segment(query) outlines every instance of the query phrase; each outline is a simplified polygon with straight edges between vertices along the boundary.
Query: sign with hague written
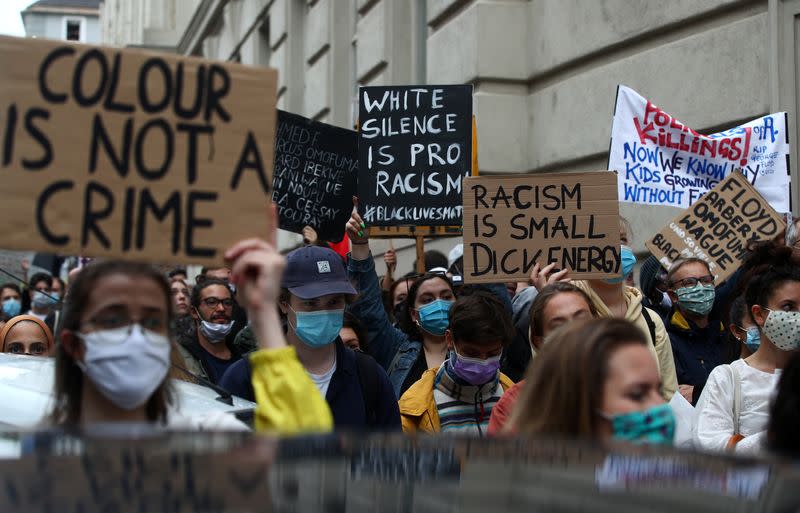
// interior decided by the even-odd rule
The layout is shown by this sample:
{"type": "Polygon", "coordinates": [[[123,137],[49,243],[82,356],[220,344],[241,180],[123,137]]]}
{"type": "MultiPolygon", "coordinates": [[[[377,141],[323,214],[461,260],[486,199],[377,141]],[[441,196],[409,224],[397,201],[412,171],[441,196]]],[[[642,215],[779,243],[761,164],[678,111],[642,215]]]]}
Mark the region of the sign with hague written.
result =
{"type": "Polygon", "coordinates": [[[569,268],[571,276],[578,279],[616,277],[620,276],[620,256],[619,217],[615,173],[603,172],[567,173],[496,177],[469,177],[464,180],[464,279],[466,283],[526,281],[536,262],[543,266],[555,262],[558,269],[569,268]]]}
{"type": "Polygon", "coordinates": [[[453,85],[444,86],[362,87],[359,92],[359,212],[367,225],[376,226],[424,225],[431,226],[461,225],[462,219],[462,179],[471,174],[472,158],[472,85],[453,85]]]}
{"type": "Polygon", "coordinates": [[[138,260],[220,265],[224,248],[245,237],[263,235],[267,230],[267,200],[271,182],[275,119],[276,71],[140,51],[111,49],[33,39],[1,38],[0,45],[0,171],[2,175],[0,210],[6,228],[0,236],[0,247],[138,260]]]}
{"type": "Polygon", "coordinates": [[[677,217],[645,244],[666,270],[678,259],[692,257],[707,261],[718,285],[738,269],[744,259],[749,241],[773,239],[786,227],[783,219],[741,173],[734,172],[677,217]]]}
{"type": "Polygon", "coordinates": [[[358,162],[358,135],[354,131],[314,121],[304,117],[279,110],[275,150],[273,181],[273,199],[278,205],[280,228],[300,234],[305,226],[313,227],[321,240],[336,242],[342,240],[353,206],[352,198],[356,193],[358,162]]]}
{"type": "Polygon", "coordinates": [[[790,199],[789,149],[786,114],[782,112],[765,116],[726,131],[709,135],[703,135],[688,127],[628,87],[619,85],[617,94],[608,167],[619,174],[618,192],[620,201],[687,208],[736,169],[741,169],[747,179],[777,211],[790,212],[790,199]]]}

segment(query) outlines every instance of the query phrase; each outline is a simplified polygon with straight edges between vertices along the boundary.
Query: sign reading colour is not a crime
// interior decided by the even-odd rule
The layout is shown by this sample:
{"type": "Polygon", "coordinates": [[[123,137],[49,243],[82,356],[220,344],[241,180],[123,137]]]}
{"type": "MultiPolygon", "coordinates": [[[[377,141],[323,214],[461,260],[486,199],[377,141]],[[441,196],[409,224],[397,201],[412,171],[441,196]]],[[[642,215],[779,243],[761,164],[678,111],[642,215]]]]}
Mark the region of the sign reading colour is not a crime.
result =
{"type": "Polygon", "coordinates": [[[620,245],[619,214],[616,190],[616,174],[609,172],[589,172],[496,177],[469,177],[464,180],[464,279],[466,283],[490,283],[528,280],[532,269],[537,262],[541,267],[555,262],[558,269],[569,268],[574,279],[618,277],[620,273],[620,245]]]}
{"type": "Polygon", "coordinates": [[[3,175],[0,209],[6,228],[0,238],[1,247],[150,261],[221,264],[224,248],[243,238],[266,233],[275,122],[276,71],[138,51],[110,49],[41,40],[1,37],[0,42],[0,171],[3,175]]]}
{"type": "Polygon", "coordinates": [[[472,160],[472,85],[452,85],[448,86],[420,86],[362,87],[359,92],[359,212],[369,226],[437,226],[460,225],[462,221],[462,179],[471,174],[472,160]]]}

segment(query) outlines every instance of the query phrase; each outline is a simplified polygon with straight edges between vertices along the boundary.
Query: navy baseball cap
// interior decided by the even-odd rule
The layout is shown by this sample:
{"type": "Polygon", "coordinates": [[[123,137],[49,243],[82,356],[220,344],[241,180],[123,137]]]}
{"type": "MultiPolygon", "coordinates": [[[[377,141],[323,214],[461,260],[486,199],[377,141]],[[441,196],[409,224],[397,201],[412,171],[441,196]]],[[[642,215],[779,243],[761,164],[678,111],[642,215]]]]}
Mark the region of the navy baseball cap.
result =
{"type": "Polygon", "coordinates": [[[331,249],[317,246],[306,246],[290,252],[286,257],[287,263],[283,276],[282,286],[301,299],[311,299],[330,294],[346,294],[355,295],[356,291],[350,282],[342,258],[331,249]]]}

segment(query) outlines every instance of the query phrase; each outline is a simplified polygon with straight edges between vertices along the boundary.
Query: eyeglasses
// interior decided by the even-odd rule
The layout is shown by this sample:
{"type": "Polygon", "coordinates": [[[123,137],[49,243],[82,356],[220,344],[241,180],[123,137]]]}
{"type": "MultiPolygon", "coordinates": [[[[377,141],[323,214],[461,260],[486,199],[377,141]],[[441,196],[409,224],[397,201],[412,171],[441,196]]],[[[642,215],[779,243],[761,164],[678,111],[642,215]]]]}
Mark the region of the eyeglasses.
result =
{"type": "Polygon", "coordinates": [[[217,307],[222,302],[223,307],[227,309],[232,308],[235,302],[230,298],[222,299],[214,297],[209,297],[202,300],[203,304],[212,309],[217,307]]]}
{"type": "Polygon", "coordinates": [[[714,285],[714,277],[710,275],[699,277],[690,277],[686,278],[676,281],[672,283],[673,288],[694,287],[699,283],[703,285],[714,285]]]}

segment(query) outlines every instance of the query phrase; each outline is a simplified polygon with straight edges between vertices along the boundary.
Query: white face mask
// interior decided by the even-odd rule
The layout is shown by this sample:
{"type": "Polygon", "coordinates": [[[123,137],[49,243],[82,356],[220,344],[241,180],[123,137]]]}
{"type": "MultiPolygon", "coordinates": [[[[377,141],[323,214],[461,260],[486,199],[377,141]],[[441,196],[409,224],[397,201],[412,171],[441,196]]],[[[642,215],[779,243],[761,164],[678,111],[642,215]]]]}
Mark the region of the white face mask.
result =
{"type": "Polygon", "coordinates": [[[792,351],[800,348],[800,312],[796,311],[770,310],[762,330],[765,336],[779,349],[785,351],[792,351]]]}
{"type": "Polygon", "coordinates": [[[131,410],[142,406],[162,383],[167,375],[170,361],[170,344],[167,336],[143,329],[141,325],[137,324],[131,326],[76,335],[83,340],[86,349],[83,362],[75,361],[99,391],[108,399],[122,409],[131,410]]]}
{"type": "Polygon", "coordinates": [[[668,293],[664,292],[661,294],[663,294],[661,304],[664,308],[669,309],[673,308],[672,307],[672,301],[668,293]]]}
{"type": "Polygon", "coordinates": [[[235,321],[225,324],[221,324],[209,322],[210,321],[201,320],[199,328],[202,334],[210,343],[215,344],[223,342],[231,331],[235,321]]]}

